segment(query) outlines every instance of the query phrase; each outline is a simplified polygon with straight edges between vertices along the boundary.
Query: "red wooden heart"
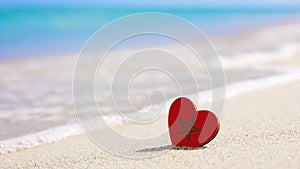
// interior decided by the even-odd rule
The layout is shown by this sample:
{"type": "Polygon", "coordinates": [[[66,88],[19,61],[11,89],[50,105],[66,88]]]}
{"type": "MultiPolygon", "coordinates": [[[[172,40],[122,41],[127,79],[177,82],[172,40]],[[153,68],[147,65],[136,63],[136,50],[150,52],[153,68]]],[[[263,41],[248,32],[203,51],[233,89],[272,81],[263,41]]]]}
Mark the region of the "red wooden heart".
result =
{"type": "Polygon", "coordinates": [[[189,99],[184,97],[180,97],[175,100],[172,104],[169,111],[168,122],[170,136],[172,145],[177,146],[197,147],[202,146],[206,144],[212,140],[217,134],[219,130],[220,126],[219,120],[212,112],[205,110],[196,111],[196,109],[194,105],[189,99]]]}

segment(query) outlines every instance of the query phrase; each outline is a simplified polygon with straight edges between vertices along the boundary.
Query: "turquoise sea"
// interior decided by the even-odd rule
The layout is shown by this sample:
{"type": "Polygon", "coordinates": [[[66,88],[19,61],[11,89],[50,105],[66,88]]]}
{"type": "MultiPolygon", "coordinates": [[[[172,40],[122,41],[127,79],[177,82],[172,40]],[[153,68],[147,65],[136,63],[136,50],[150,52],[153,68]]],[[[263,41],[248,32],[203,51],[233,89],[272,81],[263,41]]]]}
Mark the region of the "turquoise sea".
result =
{"type": "Polygon", "coordinates": [[[87,39],[98,29],[105,24],[118,18],[123,16],[140,12],[162,12],[172,14],[188,20],[197,26],[210,37],[213,37],[233,34],[257,27],[267,25],[276,22],[283,22],[294,19],[300,12],[300,8],[273,8],[269,7],[265,8],[206,8],[172,9],[146,9],[114,8],[104,8],[100,6],[66,7],[33,7],[28,6],[24,7],[0,7],[0,58],[5,59],[17,57],[42,56],[47,56],[67,54],[77,54],[87,39]]]}

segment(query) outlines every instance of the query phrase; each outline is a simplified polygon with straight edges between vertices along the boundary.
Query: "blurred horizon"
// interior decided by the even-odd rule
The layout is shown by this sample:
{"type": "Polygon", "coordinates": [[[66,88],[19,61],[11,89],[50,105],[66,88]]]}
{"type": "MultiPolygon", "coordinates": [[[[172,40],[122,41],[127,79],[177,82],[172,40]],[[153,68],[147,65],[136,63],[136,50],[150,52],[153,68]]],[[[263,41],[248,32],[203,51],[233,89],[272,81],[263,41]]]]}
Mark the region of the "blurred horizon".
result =
{"type": "Polygon", "coordinates": [[[153,8],[157,9],[174,8],[211,8],[215,7],[216,8],[300,8],[300,1],[294,0],[284,0],[286,1],[278,0],[266,0],[262,1],[258,0],[247,1],[231,0],[224,1],[222,0],[200,1],[192,0],[184,2],[178,0],[168,1],[162,1],[156,0],[148,1],[130,0],[132,1],[113,0],[109,1],[101,0],[92,0],[88,1],[74,0],[46,0],[42,1],[36,0],[29,0],[25,2],[22,0],[2,0],[0,3],[0,7],[23,7],[30,6],[41,7],[45,6],[50,7],[58,7],[62,5],[65,6],[76,7],[91,6],[107,8],[149,8],[153,9],[153,8]]]}

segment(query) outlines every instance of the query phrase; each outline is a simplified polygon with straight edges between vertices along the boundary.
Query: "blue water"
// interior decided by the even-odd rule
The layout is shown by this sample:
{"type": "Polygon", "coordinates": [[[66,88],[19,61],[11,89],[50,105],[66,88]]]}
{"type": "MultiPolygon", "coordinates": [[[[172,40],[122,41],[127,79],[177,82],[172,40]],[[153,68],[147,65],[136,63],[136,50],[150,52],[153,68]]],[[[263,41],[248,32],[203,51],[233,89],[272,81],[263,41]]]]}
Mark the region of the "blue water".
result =
{"type": "Polygon", "coordinates": [[[288,20],[293,20],[300,12],[300,10],[296,8],[287,9],[271,8],[266,9],[262,8],[257,9],[221,8],[182,9],[106,9],[99,7],[70,7],[66,8],[60,7],[34,7],[0,8],[0,58],[26,57],[31,56],[48,56],[66,54],[77,54],[88,38],[98,29],[105,24],[122,16],[139,12],[148,12],[150,11],[170,13],[186,19],[196,25],[205,33],[212,37],[225,35],[234,33],[260,26],[288,20]]]}

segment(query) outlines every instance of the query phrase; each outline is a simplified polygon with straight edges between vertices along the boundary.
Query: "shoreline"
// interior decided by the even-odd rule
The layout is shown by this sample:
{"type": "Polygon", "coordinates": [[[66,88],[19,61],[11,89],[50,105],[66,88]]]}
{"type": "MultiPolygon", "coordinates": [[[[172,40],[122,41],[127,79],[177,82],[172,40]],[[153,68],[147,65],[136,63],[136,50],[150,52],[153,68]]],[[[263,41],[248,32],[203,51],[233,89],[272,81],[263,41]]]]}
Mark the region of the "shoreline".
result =
{"type": "MultiPolygon", "coordinates": [[[[2,167],[7,168],[11,166],[24,168],[53,167],[59,168],[70,167],[80,168],[93,167],[100,167],[109,168],[119,166],[123,168],[130,168],[134,167],[143,168],[163,166],[168,167],[175,167],[188,168],[192,167],[201,168],[230,168],[233,166],[241,168],[272,168],[278,166],[285,168],[297,168],[300,164],[300,150],[299,131],[300,125],[298,122],[300,105],[296,103],[300,95],[300,80],[273,86],[268,88],[246,93],[227,99],[225,112],[223,113],[220,132],[214,140],[201,148],[191,150],[179,149],[175,149],[167,145],[163,147],[145,150],[145,153],[155,154],[155,151],[161,151],[160,155],[149,158],[133,159],[113,155],[96,146],[88,139],[86,135],[80,135],[68,138],[56,143],[41,146],[12,153],[0,155],[2,167]]],[[[126,126],[121,129],[132,133],[130,126],[126,126]]],[[[151,130],[156,130],[157,125],[151,130]]]]}
{"type": "MultiPolygon", "coordinates": [[[[3,140],[0,141],[0,154],[4,154],[11,153],[24,150],[29,148],[33,148],[39,146],[59,142],[64,139],[85,133],[77,121],[76,123],[64,125],[51,128],[38,132],[16,137],[3,140]]],[[[236,82],[226,86],[226,99],[239,96],[243,94],[265,89],[278,85],[286,84],[300,79],[300,68],[298,72],[292,71],[288,71],[284,73],[277,75],[270,76],[257,79],[249,80],[245,80],[240,82],[236,82]]],[[[102,117],[112,126],[129,125],[123,119],[122,121],[122,117],[118,116],[111,115],[102,117]]],[[[207,105],[211,97],[210,93],[210,89],[198,92],[198,95],[205,99],[200,100],[199,105],[207,105]]],[[[177,98],[172,98],[161,104],[166,104],[165,110],[168,110],[168,106],[177,98]]],[[[140,110],[147,109],[152,106],[146,106],[140,110]]],[[[138,112],[132,112],[132,115],[136,114],[138,112]]],[[[163,114],[167,114],[169,112],[163,112],[163,114]]],[[[192,96],[188,94],[187,97],[192,96]]],[[[219,114],[218,116],[223,117],[219,114]]]]}
{"type": "MultiPolygon", "coordinates": [[[[253,56],[254,54],[250,52],[247,57],[243,55],[236,57],[223,57],[221,58],[223,66],[225,70],[230,69],[237,69],[241,67],[248,67],[258,69],[266,69],[271,64],[270,70],[278,71],[278,72],[282,71],[283,75],[279,75],[278,79],[285,76],[295,76],[290,72],[286,73],[290,70],[281,70],[274,66],[273,63],[277,63],[279,66],[281,62],[288,62],[292,59],[297,58],[297,53],[300,53],[298,48],[299,43],[296,44],[286,44],[286,46],[272,52],[258,52],[256,57],[253,56]],[[239,59],[242,61],[239,63],[239,59]]],[[[36,146],[59,141],[65,138],[81,133],[78,128],[73,131],[71,126],[76,126],[76,122],[72,124],[59,126],[53,127],[41,131],[17,137],[1,140],[0,143],[1,149],[0,154],[5,153],[9,151],[14,151],[18,149],[22,149],[36,146]],[[52,132],[57,132],[61,133],[52,138],[46,137],[52,132]],[[7,148],[7,145],[9,145],[9,140],[13,140],[13,146],[16,148],[7,148]],[[62,129],[66,127],[66,130],[62,129]],[[25,147],[21,147],[25,145],[25,147]]],[[[26,61],[34,63],[35,59],[39,59],[39,62],[43,62],[55,59],[47,57],[43,57],[39,58],[32,58],[27,60],[27,58],[19,58],[22,60],[11,60],[7,63],[17,64],[22,62],[20,61],[26,61]]],[[[272,86],[270,78],[278,75],[273,75],[270,77],[266,77],[259,79],[250,80],[250,82],[261,81],[265,80],[267,85],[260,83],[266,86],[256,86],[255,90],[260,88],[265,88],[269,85],[272,86]]],[[[232,83],[231,91],[235,90],[234,88],[238,86],[242,86],[249,83],[249,81],[243,81],[239,82],[232,83]]],[[[270,28],[263,28],[259,31],[265,31],[270,28]]],[[[200,95],[204,93],[209,93],[206,91],[200,91],[200,95]]],[[[63,57],[74,58],[70,55],[65,56],[61,56],[63,57]]],[[[117,120],[117,121],[112,123],[118,124],[121,122],[117,120]]],[[[278,84],[284,83],[286,82],[278,81],[278,84]]],[[[7,62],[1,62],[4,66],[7,62]]],[[[170,103],[172,99],[176,99],[172,97],[169,101],[170,103]]],[[[291,80],[287,80],[286,84],[287,83],[291,80]]],[[[298,75],[294,78],[297,79],[298,75]]],[[[236,94],[240,94],[237,91],[236,94]]],[[[299,26],[300,24],[295,24],[299,26]]],[[[65,62],[68,64],[73,64],[69,63],[65,62]]],[[[252,32],[256,32],[256,30],[252,32]]],[[[293,63],[297,66],[297,64],[293,63]]]]}
{"type": "MultiPolygon", "coordinates": [[[[153,9],[141,6],[136,8],[83,5],[61,7],[54,5],[20,6],[16,4],[15,8],[7,6],[0,7],[0,20],[5,21],[2,32],[0,62],[0,136],[0,168],[187,168],[279,168],[300,168],[300,30],[300,7],[260,6],[208,6],[198,7],[187,6],[153,9]],[[208,110],[218,118],[219,130],[213,140],[201,147],[177,147],[172,145],[169,130],[169,111],[171,104],[179,97],[189,98],[197,111],[208,110]],[[176,16],[190,23],[199,30],[198,34],[187,29],[177,29],[176,24],[163,26],[164,33],[159,33],[161,24],[160,19],[149,17],[125,25],[119,18],[144,13],[163,13],[176,16]],[[100,30],[116,20],[121,21],[117,31],[122,34],[125,29],[134,33],[130,27],[145,23],[153,26],[154,32],[143,32],[127,36],[114,44],[107,51],[105,42],[91,45],[87,42],[97,42],[97,38],[116,40],[114,32],[106,32],[102,35],[100,30]],[[191,36],[184,42],[180,37],[186,33],[191,36]],[[95,33],[100,33],[99,38],[95,33]]],[[[192,132],[205,135],[206,133],[191,124],[196,119],[182,117],[177,121],[181,126],[174,136],[184,135],[191,144],[190,138],[197,139],[192,132]],[[188,133],[189,127],[198,129],[188,133]]],[[[210,124],[204,123],[204,128],[210,128],[210,124]]]]}

